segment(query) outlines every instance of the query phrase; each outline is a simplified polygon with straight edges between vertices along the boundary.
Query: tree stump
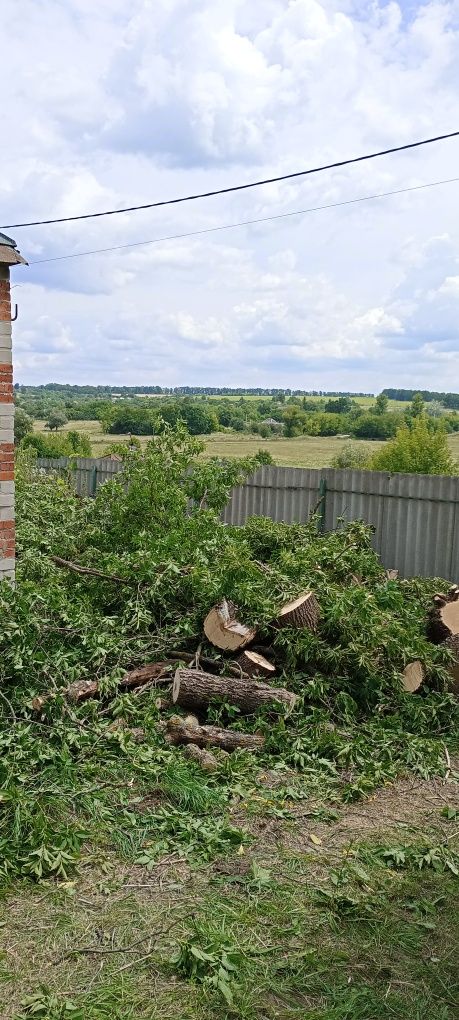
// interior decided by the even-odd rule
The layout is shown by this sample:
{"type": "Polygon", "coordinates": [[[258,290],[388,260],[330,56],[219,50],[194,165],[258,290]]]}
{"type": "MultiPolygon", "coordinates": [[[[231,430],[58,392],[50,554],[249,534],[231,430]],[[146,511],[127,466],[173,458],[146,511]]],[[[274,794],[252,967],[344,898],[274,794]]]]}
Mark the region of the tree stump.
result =
{"type": "Polygon", "coordinates": [[[276,672],[275,666],[261,654],[248,649],[240,655],[237,662],[245,674],[250,677],[263,676],[268,678],[274,676],[276,672]]]}
{"type": "Polygon", "coordinates": [[[204,632],[209,641],[215,646],[225,651],[234,652],[244,648],[253,641],[256,635],[256,630],[243,624],[237,619],[235,606],[231,601],[224,599],[220,603],[212,608],[206,617],[204,623],[204,632]]]}
{"type": "Polygon", "coordinates": [[[306,628],[313,632],[317,630],[318,623],[320,618],[320,609],[316,598],[313,592],[310,591],[303,594],[294,600],[286,604],[281,610],[275,622],[278,627],[283,627],[306,628]]]}
{"type": "Polygon", "coordinates": [[[213,702],[226,703],[238,706],[243,712],[250,713],[255,711],[264,704],[268,704],[275,710],[279,711],[282,704],[289,711],[293,710],[296,700],[295,694],[283,688],[273,688],[266,684],[242,678],[219,677],[199,671],[178,668],[175,674],[172,695],[173,703],[188,708],[201,708],[213,702]]]}
{"type": "Polygon", "coordinates": [[[455,635],[459,634],[459,586],[453,585],[446,594],[438,593],[433,596],[433,604],[429,612],[428,629],[428,633],[431,640],[435,643],[440,643],[455,635]]]}

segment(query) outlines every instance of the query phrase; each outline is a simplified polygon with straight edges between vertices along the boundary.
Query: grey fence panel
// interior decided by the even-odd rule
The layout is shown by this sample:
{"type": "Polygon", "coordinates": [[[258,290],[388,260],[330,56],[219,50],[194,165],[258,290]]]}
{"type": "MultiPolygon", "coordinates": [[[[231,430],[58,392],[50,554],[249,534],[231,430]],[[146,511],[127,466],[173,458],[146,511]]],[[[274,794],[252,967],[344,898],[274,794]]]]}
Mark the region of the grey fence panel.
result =
{"type": "Polygon", "coordinates": [[[105,458],[63,458],[38,458],[36,463],[39,468],[49,471],[56,471],[61,474],[65,474],[74,480],[75,488],[78,494],[82,496],[94,496],[98,487],[118,473],[122,467],[121,462],[105,458]]]}
{"type": "MultiPolygon", "coordinates": [[[[337,529],[341,517],[347,521],[360,519],[375,527],[374,546],[386,567],[397,568],[402,576],[437,576],[453,581],[459,581],[459,477],[390,474],[378,472],[326,469],[306,469],[263,466],[240,487],[234,489],[222,517],[226,524],[242,525],[248,517],[258,515],[285,522],[306,522],[315,510],[321,509],[325,531],[337,529]],[[326,485],[324,500],[320,506],[320,482],[326,485]]],[[[108,458],[96,460],[89,458],[38,459],[37,465],[44,470],[74,471],[76,491],[82,495],[94,495],[98,486],[122,470],[122,463],[108,458]]]]}
{"type": "Polygon", "coordinates": [[[310,469],[305,469],[263,466],[242,486],[233,490],[229,503],[223,514],[223,519],[227,524],[240,525],[250,516],[265,516],[277,521],[291,522],[295,521],[306,522],[318,501],[318,485],[323,473],[310,469]]]}
{"type": "Polygon", "coordinates": [[[376,527],[374,544],[385,566],[395,566],[404,577],[419,574],[426,576],[439,576],[453,580],[459,573],[458,522],[459,478],[427,475],[390,475],[385,473],[328,469],[327,477],[326,529],[335,529],[339,517],[344,516],[346,520],[362,519],[376,527]]]}

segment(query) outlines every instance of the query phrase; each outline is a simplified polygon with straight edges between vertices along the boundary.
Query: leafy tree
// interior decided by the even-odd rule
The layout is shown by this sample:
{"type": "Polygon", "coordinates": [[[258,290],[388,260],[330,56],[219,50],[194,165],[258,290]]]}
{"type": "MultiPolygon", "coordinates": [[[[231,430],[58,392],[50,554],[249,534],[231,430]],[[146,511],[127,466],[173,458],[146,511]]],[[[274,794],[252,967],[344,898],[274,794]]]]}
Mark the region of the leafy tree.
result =
{"type": "Polygon", "coordinates": [[[386,394],[382,392],[376,398],[375,405],[373,409],[373,413],[378,414],[385,414],[388,412],[389,404],[389,400],[386,394]]]}
{"type": "Polygon", "coordinates": [[[295,437],[301,435],[303,432],[303,427],[306,420],[306,416],[298,406],[293,404],[288,404],[283,412],[283,419],[285,423],[285,436],[290,437],[295,437]]]}
{"type": "Polygon", "coordinates": [[[51,431],[56,431],[61,428],[67,423],[68,419],[63,412],[56,411],[51,413],[48,417],[45,427],[51,431]]]}
{"type": "Polygon", "coordinates": [[[426,412],[429,417],[436,418],[442,418],[445,410],[444,405],[440,401],[436,400],[432,400],[427,404],[426,408],[426,412]]]}
{"type": "Polygon", "coordinates": [[[410,418],[418,418],[425,414],[425,405],[423,397],[420,393],[415,393],[409,408],[408,407],[407,416],[410,418]]]}
{"type": "Polygon", "coordinates": [[[386,470],[392,472],[399,472],[446,475],[457,474],[457,467],[449,451],[446,433],[442,427],[432,431],[429,427],[426,416],[422,415],[413,420],[411,427],[405,424],[400,427],[392,441],[372,458],[371,467],[375,470],[386,470]]]}
{"type": "Polygon", "coordinates": [[[179,409],[180,416],[186,423],[189,434],[194,435],[208,434],[218,430],[219,423],[215,411],[204,405],[193,402],[185,402],[179,409]]]}
{"type": "Polygon", "coordinates": [[[333,400],[328,400],[325,404],[324,409],[326,413],[341,414],[349,413],[352,409],[354,403],[350,397],[343,396],[333,400]]]}
{"type": "Polygon", "coordinates": [[[396,415],[389,413],[384,415],[372,413],[364,415],[356,420],[353,430],[354,435],[359,438],[376,439],[386,439],[393,436],[396,430],[399,420],[396,415]]]}
{"type": "Polygon", "coordinates": [[[15,407],[14,426],[14,442],[17,444],[23,440],[25,436],[33,431],[33,420],[21,407],[15,407]]]}
{"type": "Polygon", "coordinates": [[[69,430],[65,438],[73,453],[83,457],[91,457],[92,452],[90,440],[87,435],[85,435],[75,430],[69,430]]]}

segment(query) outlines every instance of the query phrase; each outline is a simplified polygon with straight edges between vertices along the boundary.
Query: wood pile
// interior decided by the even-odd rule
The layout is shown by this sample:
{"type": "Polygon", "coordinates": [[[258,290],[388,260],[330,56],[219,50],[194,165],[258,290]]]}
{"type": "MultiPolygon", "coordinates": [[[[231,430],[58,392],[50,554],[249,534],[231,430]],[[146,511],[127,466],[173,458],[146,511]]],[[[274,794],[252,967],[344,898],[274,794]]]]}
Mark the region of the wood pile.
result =
{"type": "MultiPolygon", "coordinates": [[[[149,663],[128,672],[118,682],[117,691],[139,693],[164,683],[167,688],[166,697],[155,702],[159,709],[183,709],[184,715],[172,714],[160,724],[166,744],[183,747],[183,753],[205,771],[214,772],[221,764],[221,756],[241,749],[254,753],[265,745],[265,737],[250,726],[250,717],[263,708],[266,722],[281,714],[288,717],[295,708],[297,696],[293,691],[275,684],[276,673],[286,674],[276,650],[276,632],[288,628],[316,633],[320,626],[321,613],[318,601],[313,591],[309,590],[280,607],[268,630],[267,646],[256,644],[257,628],[244,621],[233,602],[225,598],[209,609],[203,623],[204,637],[195,652],[174,650],[162,661],[149,663]],[[207,722],[208,709],[230,706],[238,710],[238,729],[225,729],[207,722]],[[242,731],[241,720],[249,719],[248,732],[242,731]]],[[[454,658],[451,668],[452,689],[459,694],[459,586],[453,584],[446,593],[435,593],[426,621],[426,633],[431,642],[449,649],[454,658]]],[[[410,695],[420,690],[429,678],[426,666],[419,658],[407,663],[400,674],[401,688],[410,695]]],[[[109,699],[102,692],[98,681],[85,679],[71,684],[64,693],[71,704],[79,704],[90,698],[109,699]]],[[[42,713],[50,695],[34,699],[33,710],[42,713]]],[[[387,571],[386,580],[395,581],[395,571],[387,571]]]]}

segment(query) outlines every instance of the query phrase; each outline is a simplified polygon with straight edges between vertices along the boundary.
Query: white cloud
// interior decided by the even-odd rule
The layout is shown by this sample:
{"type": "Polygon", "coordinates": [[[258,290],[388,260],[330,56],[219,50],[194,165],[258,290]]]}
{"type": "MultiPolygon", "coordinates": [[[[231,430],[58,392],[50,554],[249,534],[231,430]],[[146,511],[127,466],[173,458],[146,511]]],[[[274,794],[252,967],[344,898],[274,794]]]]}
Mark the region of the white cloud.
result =
{"type": "MultiPolygon", "coordinates": [[[[250,0],[133,0],[69,1],[38,6],[34,0],[3,0],[2,16],[9,33],[0,68],[2,94],[7,95],[0,195],[5,223],[131,205],[282,173],[454,129],[459,96],[459,3],[455,0],[406,4],[373,0],[250,0]]],[[[456,184],[435,189],[214,234],[14,270],[20,314],[15,333],[18,378],[24,381],[59,379],[72,381],[300,385],[378,390],[383,385],[452,387],[458,349],[459,209],[456,184]]],[[[154,211],[25,230],[12,230],[31,263],[45,258],[157,238],[453,177],[459,149],[457,140],[283,184],[154,211]]]]}

